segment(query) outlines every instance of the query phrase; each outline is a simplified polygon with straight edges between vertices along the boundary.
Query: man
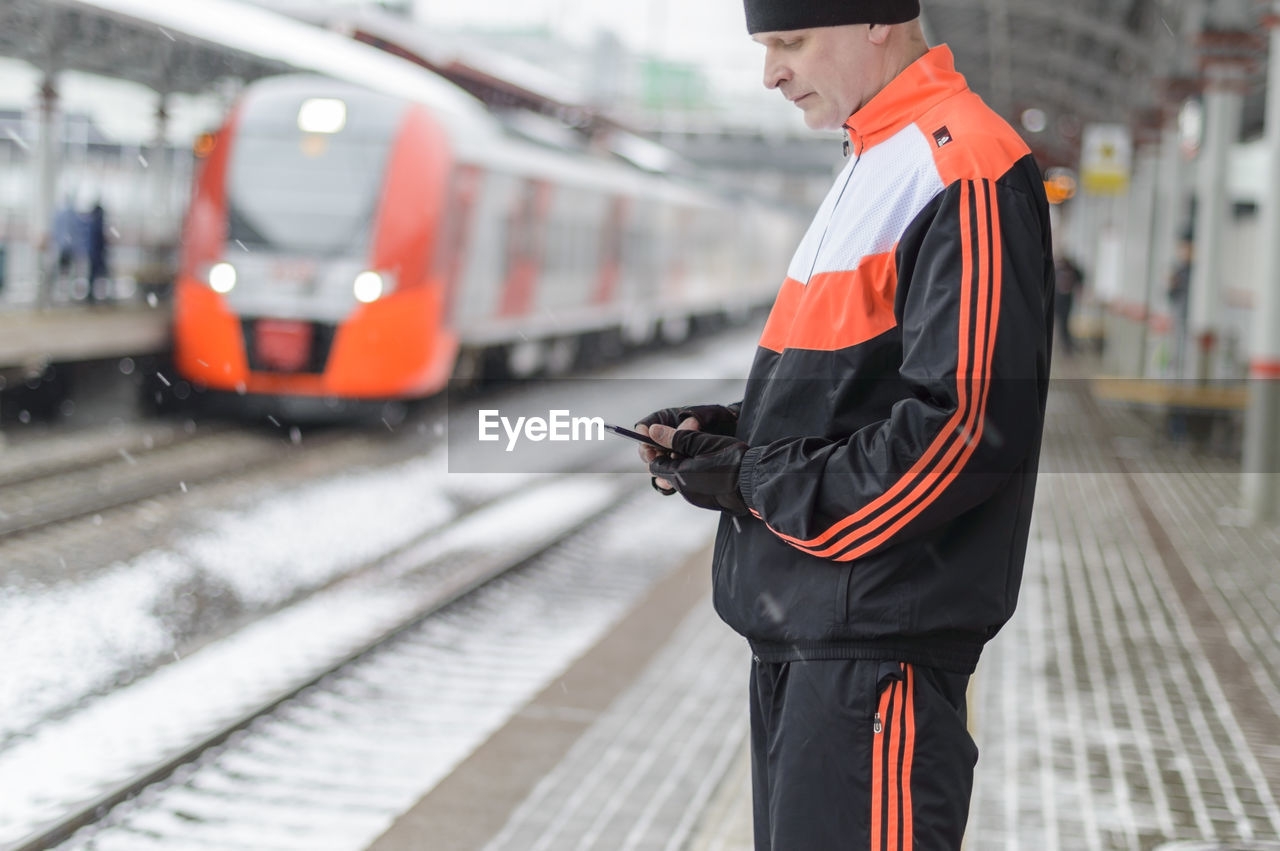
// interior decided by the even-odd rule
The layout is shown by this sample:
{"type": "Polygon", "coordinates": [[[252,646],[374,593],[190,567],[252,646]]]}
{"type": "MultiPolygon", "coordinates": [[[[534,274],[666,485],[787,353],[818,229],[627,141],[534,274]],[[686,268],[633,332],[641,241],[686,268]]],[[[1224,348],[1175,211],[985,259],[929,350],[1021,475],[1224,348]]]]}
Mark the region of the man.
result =
{"type": "Polygon", "coordinates": [[[89,216],[88,239],[88,248],[89,270],[86,303],[92,305],[98,302],[98,283],[102,280],[103,286],[109,287],[107,262],[108,246],[106,235],[105,212],[101,202],[95,202],[89,216]]]}
{"type": "Polygon", "coordinates": [[[1054,267],[1056,291],[1055,298],[1055,312],[1057,335],[1062,351],[1069,357],[1075,353],[1075,344],[1070,325],[1076,299],[1084,287],[1084,272],[1060,245],[1055,247],[1055,263],[1054,267]]]}
{"type": "Polygon", "coordinates": [[[751,713],[755,842],[761,851],[958,849],[967,817],[977,750],[966,729],[965,689],[983,646],[1011,616],[1022,574],[1048,383],[1054,291],[1048,213],[1041,175],[1024,142],[967,88],[946,46],[929,50],[920,31],[918,0],[746,0],[748,30],[766,48],[764,82],[801,108],[810,128],[844,128],[849,158],[795,254],[758,346],[742,403],[659,410],[637,424],[671,453],[641,450],[658,489],[722,513],[714,555],[713,582],[716,611],[752,646],[751,713]]]}
{"type": "Polygon", "coordinates": [[[1174,344],[1171,362],[1173,378],[1179,379],[1184,376],[1189,325],[1190,287],[1194,254],[1194,235],[1188,230],[1180,235],[1176,250],[1176,265],[1170,276],[1167,291],[1167,296],[1174,322],[1174,344]]]}
{"type": "Polygon", "coordinates": [[[75,260],[78,231],[81,225],[80,218],[74,208],[73,200],[68,196],[55,214],[52,229],[54,245],[57,253],[56,265],[60,283],[69,280],[75,260]]]}

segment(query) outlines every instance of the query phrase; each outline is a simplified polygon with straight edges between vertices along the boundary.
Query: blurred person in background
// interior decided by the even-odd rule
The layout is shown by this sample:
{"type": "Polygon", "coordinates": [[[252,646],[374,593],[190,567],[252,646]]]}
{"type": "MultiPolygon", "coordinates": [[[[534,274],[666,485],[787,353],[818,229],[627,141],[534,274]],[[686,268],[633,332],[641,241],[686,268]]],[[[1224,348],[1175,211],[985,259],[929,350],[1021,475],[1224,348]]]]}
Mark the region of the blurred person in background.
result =
{"type": "Polygon", "coordinates": [[[1071,329],[1071,319],[1075,303],[1083,291],[1085,277],[1081,267],[1061,248],[1055,250],[1055,313],[1060,344],[1065,355],[1070,356],[1075,353],[1075,342],[1071,329]]]}
{"type": "Polygon", "coordinates": [[[745,0],[748,30],[765,48],[764,84],[797,105],[811,128],[844,130],[847,161],[798,248],[762,335],[741,403],[663,408],[637,424],[667,450],[641,449],[656,488],[721,514],[714,555],[713,590],[715,609],[752,647],[750,698],[754,833],[756,851],[823,851],[827,849],[959,849],[964,834],[978,750],[966,727],[966,688],[982,649],[1014,612],[1026,549],[1047,393],[1055,295],[1048,206],[1039,169],[1024,141],[968,88],[945,45],[930,49],[921,31],[918,0],[745,0]]]}
{"type": "Polygon", "coordinates": [[[1168,282],[1167,295],[1174,326],[1174,342],[1171,365],[1174,379],[1183,376],[1189,333],[1188,335],[1191,278],[1194,252],[1193,236],[1188,232],[1184,232],[1180,237],[1176,250],[1176,262],[1168,282]]]}
{"type": "Polygon", "coordinates": [[[89,269],[86,302],[91,305],[96,304],[100,286],[104,297],[110,286],[108,266],[108,246],[105,222],[105,211],[102,204],[99,200],[94,205],[88,217],[88,232],[87,245],[89,269]]]}
{"type": "Polygon", "coordinates": [[[52,227],[53,242],[56,255],[56,266],[59,284],[64,285],[69,283],[73,275],[80,241],[78,232],[82,226],[81,220],[76,211],[71,197],[67,196],[55,214],[52,227]]]}

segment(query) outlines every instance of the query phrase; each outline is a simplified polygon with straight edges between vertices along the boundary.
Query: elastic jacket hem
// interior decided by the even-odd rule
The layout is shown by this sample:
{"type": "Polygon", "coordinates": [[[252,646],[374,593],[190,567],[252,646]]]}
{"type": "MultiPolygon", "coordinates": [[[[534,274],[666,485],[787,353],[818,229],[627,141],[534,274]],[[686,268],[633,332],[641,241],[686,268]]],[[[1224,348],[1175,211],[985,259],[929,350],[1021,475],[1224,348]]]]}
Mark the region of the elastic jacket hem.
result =
{"type": "Polygon", "coordinates": [[[786,643],[749,640],[753,654],[760,662],[779,663],[802,661],[857,660],[886,660],[926,666],[956,673],[973,674],[985,641],[981,637],[968,633],[948,633],[914,637],[897,636],[880,639],[802,641],[786,643]]]}

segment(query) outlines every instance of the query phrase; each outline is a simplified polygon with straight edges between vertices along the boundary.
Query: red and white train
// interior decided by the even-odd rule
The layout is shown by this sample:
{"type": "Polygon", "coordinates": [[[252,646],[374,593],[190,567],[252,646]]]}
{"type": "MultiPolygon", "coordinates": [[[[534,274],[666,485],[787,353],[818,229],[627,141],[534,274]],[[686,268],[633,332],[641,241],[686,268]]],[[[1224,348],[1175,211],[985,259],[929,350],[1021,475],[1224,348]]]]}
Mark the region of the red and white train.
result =
{"type": "Polygon", "coordinates": [[[421,397],[439,392],[453,376],[498,363],[514,376],[566,367],[578,342],[594,334],[637,343],[664,332],[675,338],[698,316],[742,312],[772,299],[800,224],[790,215],[633,167],[620,160],[542,145],[510,134],[481,104],[443,82],[411,100],[318,76],[288,75],[251,84],[214,138],[198,176],[184,234],[184,254],[175,291],[175,356],[178,373],[199,388],[296,400],[383,400],[421,397]]]}

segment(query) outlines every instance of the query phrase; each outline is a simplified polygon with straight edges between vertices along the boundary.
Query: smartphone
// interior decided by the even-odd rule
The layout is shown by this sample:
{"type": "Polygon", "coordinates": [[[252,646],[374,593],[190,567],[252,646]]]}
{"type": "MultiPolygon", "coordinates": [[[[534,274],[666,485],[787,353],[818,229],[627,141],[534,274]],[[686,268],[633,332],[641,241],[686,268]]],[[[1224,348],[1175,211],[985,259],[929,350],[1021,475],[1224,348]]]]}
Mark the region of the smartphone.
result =
{"type": "Polygon", "coordinates": [[[615,425],[611,425],[606,423],[604,427],[607,431],[611,432],[619,436],[633,440],[653,447],[663,452],[671,452],[668,448],[663,446],[652,439],[635,431],[615,425]]]}

